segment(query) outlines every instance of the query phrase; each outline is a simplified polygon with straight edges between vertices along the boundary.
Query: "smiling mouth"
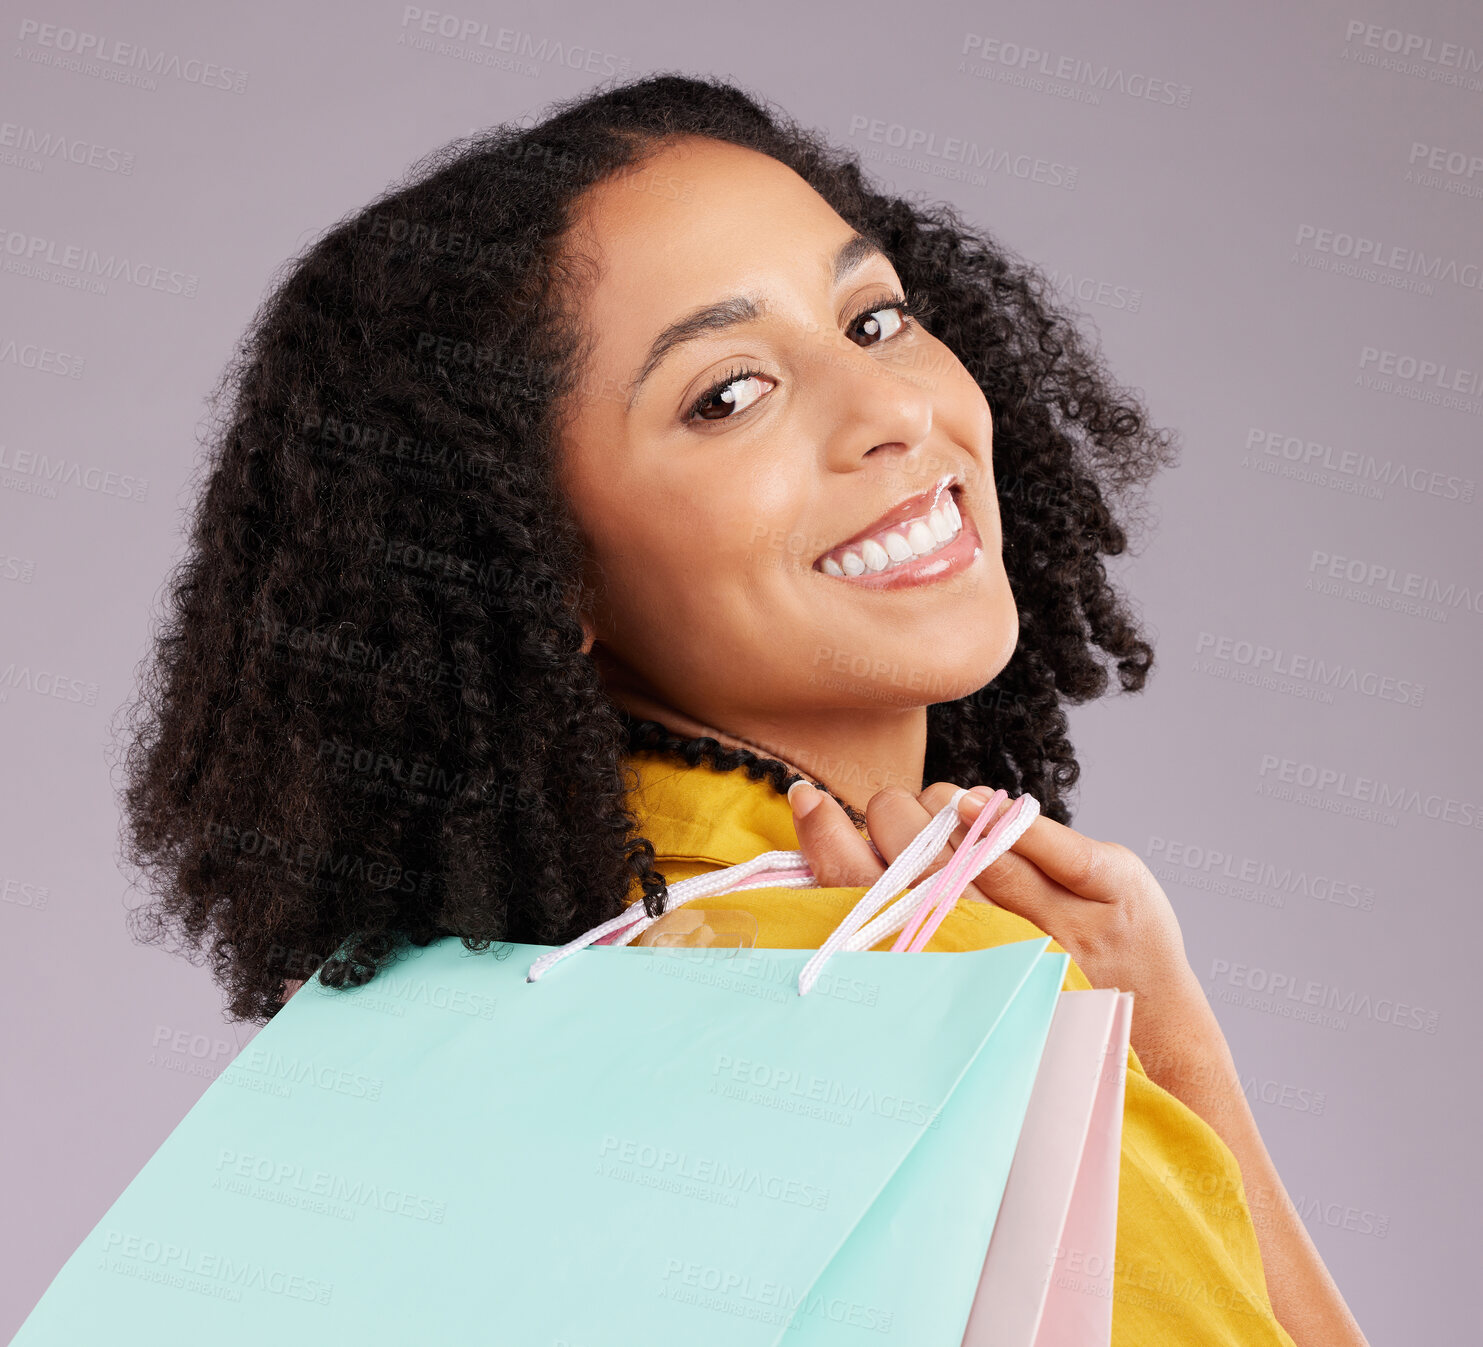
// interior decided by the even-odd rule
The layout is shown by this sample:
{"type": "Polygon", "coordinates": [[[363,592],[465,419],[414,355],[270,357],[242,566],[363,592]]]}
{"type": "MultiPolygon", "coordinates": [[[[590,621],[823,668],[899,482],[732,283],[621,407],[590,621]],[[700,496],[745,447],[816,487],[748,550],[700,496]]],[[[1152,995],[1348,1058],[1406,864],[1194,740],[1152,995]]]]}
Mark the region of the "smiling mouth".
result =
{"type": "Polygon", "coordinates": [[[859,534],[819,556],[813,568],[831,576],[849,579],[865,576],[886,575],[912,567],[957,543],[965,526],[955,498],[959,488],[953,475],[946,475],[928,490],[900,503],[859,534]]]}

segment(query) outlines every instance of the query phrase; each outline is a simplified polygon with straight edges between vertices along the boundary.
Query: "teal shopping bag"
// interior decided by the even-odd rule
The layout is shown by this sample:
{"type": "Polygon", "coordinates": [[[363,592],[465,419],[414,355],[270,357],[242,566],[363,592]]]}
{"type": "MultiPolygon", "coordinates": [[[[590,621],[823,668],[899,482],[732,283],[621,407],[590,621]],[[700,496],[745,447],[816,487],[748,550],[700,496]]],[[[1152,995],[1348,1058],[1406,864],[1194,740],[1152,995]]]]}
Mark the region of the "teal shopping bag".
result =
{"type": "Polygon", "coordinates": [[[198,1100],[59,1272],[14,1339],[15,1347],[238,1345],[310,1340],[364,1344],[482,1343],[579,1347],[771,1347],[892,1341],[922,1347],[960,1344],[1068,958],[1041,938],[978,951],[943,953],[838,952],[807,997],[796,990],[808,950],[590,947],[535,983],[525,973],[545,946],[506,944],[475,954],[451,937],[405,953],[362,988],[336,992],[312,977],[198,1100]]]}

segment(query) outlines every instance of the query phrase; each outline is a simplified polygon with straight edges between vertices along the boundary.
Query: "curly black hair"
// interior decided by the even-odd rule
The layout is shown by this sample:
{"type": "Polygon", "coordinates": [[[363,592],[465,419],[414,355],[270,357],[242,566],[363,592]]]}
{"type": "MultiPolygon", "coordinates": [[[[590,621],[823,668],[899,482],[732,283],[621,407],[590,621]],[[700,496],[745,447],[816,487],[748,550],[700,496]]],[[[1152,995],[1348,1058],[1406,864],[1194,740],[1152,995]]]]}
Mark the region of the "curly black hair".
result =
{"type": "Polygon", "coordinates": [[[641,748],[748,774],[782,792],[799,777],[782,763],[632,719],[608,697],[583,647],[581,543],[555,477],[560,416],[583,391],[586,338],[579,318],[582,269],[565,251],[582,194],[680,136],[705,136],[763,152],[795,170],[853,227],[881,244],[905,285],[931,303],[932,329],[974,375],[992,408],[1007,571],[1020,615],[1019,643],[1003,672],[977,694],[928,707],[927,778],[1033,792],[1049,818],[1070,821],[1066,795],[1079,776],[1062,706],[1104,694],[1109,656],[1124,691],[1143,687],[1154,655],[1102,565],[1127,547],[1134,491],[1175,455],[1173,434],[1153,429],[1137,395],[1116,385],[1045,275],[945,205],[913,201],[870,185],[857,158],[730,81],[661,72],[557,103],[538,125],[501,124],[438,149],[284,266],[218,385],[187,550],[170,579],[154,645],[129,711],[123,766],[124,854],[154,898],[128,914],[134,938],[155,943],[168,931],[209,958],[232,1019],[269,1020],[290,983],[316,971],[327,986],[361,986],[402,947],[456,934],[473,951],[502,940],[557,944],[618,913],[637,884],[649,914],[659,913],[666,885],[630,808],[625,754],[641,748]]]}

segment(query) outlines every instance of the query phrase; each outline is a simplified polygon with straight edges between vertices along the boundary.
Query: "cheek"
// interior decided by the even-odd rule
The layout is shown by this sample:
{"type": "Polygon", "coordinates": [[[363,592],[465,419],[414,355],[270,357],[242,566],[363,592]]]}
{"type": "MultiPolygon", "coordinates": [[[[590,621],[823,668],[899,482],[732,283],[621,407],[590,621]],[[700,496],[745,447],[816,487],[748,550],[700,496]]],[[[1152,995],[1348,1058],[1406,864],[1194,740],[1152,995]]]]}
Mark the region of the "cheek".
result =
{"type": "Polygon", "coordinates": [[[572,464],[571,497],[587,550],[586,570],[598,598],[592,614],[601,636],[614,650],[653,672],[698,660],[733,661],[740,651],[755,655],[791,627],[811,625],[818,617],[798,609],[796,567],[807,567],[834,539],[801,538],[797,524],[810,486],[800,466],[804,456],[782,451],[786,435],[775,440],[689,445],[680,454],[630,453],[630,471],[616,473],[612,456],[572,464]]]}
{"type": "Polygon", "coordinates": [[[796,526],[789,523],[798,518],[808,491],[791,457],[801,461],[804,455],[781,452],[775,445],[792,442],[781,431],[776,443],[718,447],[713,454],[696,453],[693,466],[682,475],[651,486],[646,508],[659,527],[646,537],[645,549],[653,562],[708,588],[754,584],[777,568],[775,553],[799,542],[796,526]]]}
{"type": "Polygon", "coordinates": [[[699,634],[715,626],[725,611],[727,589],[734,589],[735,559],[718,548],[714,521],[689,508],[651,500],[635,506],[621,522],[609,517],[593,547],[595,578],[606,601],[614,644],[634,650],[672,644],[678,631],[699,634]]]}

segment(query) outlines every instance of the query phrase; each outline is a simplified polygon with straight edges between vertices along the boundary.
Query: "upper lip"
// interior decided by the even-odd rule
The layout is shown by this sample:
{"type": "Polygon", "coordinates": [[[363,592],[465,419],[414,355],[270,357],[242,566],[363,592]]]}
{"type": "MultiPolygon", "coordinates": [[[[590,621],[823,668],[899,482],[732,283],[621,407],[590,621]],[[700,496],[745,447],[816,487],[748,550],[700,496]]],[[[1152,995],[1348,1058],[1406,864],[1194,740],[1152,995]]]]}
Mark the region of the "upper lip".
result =
{"type": "Polygon", "coordinates": [[[891,507],[858,532],[828,548],[819,558],[878,534],[897,524],[926,515],[936,506],[948,490],[958,485],[956,473],[947,473],[937,480],[932,487],[908,497],[891,507]]]}

